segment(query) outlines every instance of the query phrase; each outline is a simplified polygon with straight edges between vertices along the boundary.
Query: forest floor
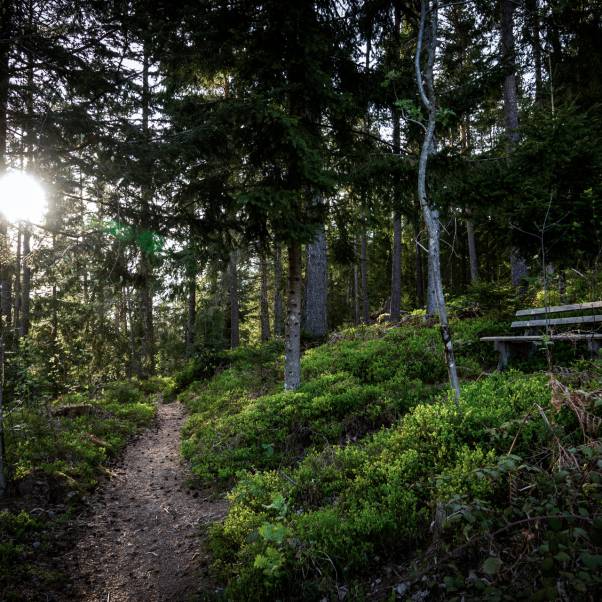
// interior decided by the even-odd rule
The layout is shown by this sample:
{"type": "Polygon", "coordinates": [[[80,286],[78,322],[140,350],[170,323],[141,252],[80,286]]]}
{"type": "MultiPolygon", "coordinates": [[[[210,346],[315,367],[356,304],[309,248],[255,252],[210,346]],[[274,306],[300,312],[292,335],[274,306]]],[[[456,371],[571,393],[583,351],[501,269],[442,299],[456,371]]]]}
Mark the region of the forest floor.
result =
{"type": "Polygon", "coordinates": [[[146,431],[126,449],[121,462],[113,468],[110,480],[92,496],[89,508],[81,518],[78,537],[66,560],[66,569],[72,581],[73,599],[83,602],[185,601],[198,591],[205,560],[200,547],[201,527],[222,518],[226,511],[226,502],[222,499],[188,488],[188,472],[179,454],[180,430],[185,419],[184,407],[178,402],[159,405],[156,425],[146,431]]]}

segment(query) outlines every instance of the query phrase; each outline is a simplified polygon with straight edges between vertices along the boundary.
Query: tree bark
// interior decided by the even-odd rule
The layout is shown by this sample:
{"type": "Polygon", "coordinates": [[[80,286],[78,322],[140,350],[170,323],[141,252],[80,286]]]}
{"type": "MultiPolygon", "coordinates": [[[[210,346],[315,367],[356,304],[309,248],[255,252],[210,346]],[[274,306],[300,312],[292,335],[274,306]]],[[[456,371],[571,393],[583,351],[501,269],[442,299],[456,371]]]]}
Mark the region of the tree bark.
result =
{"type": "MultiPolygon", "coordinates": [[[[401,301],[401,271],[402,233],[401,214],[398,206],[401,202],[401,188],[397,179],[393,186],[394,203],[393,220],[393,236],[391,284],[391,292],[389,312],[389,321],[394,322],[400,321],[401,301]]],[[[401,139],[400,116],[397,106],[393,103],[391,107],[393,153],[400,161],[401,147],[401,139]]],[[[394,9],[393,27],[395,32],[394,55],[393,67],[397,65],[400,58],[400,44],[401,12],[399,2],[395,2],[394,9]]]]}
{"type": "Polygon", "coordinates": [[[192,357],[194,353],[195,343],[196,308],[196,290],[197,286],[196,279],[196,274],[190,273],[188,279],[187,314],[185,344],[186,355],[188,358],[192,357]]]}
{"type": "Polygon", "coordinates": [[[354,314],[354,324],[359,326],[360,322],[360,301],[359,278],[359,269],[356,261],[353,267],[353,292],[354,314]]]}
{"type": "MultiPolygon", "coordinates": [[[[514,18],[515,0],[502,0],[501,5],[501,56],[505,73],[503,94],[504,106],[504,116],[506,136],[506,145],[508,156],[512,153],[519,139],[518,125],[519,127],[516,73],[516,64],[514,30],[514,18]]],[[[525,260],[517,249],[513,248],[510,255],[511,281],[514,286],[519,286],[528,272],[525,260]]]]}
{"type": "Polygon", "coordinates": [[[450,385],[454,392],[456,404],[459,404],[460,390],[451,336],[449,326],[441,272],[439,238],[439,211],[429,203],[426,187],[427,168],[429,156],[433,152],[437,113],[434,85],[434,65],[436,57],[438,22],[438,0],[429,1],[430,30],[428,40],[427,64],[424,74],[424,83],[421,65],[422,46],[427,12],[427,0],[422,0],[418,40],[415,61],[416,77],[422,103],[428,114],[428,121],[419,161],[418,178],[418,196],[429,235],[429,274],[432,274],[432,286],[439,316],[441,334],[444,346],[448,370],[450,385]]]}
{"type": "Polygon", "coordinates": [[[470,276],[472,285],[479,280],[478,261],[474,229],[474,225],[471,219],[467,218],[465,222],[467,232],[468,248],[469,256],[470,276]]]}
{"type": "MultiPolygon", "coordinates": [[[[140,364],[142,377],[147,377],[155,374],[155,339],[153,310],[154,282],[152,259],[154,251],[152,244],[150,249],[141,248],[139,271],[140,279],[139,302],[141,314],[141,360],[140,364]]],[[[150,65],[149,53],[145,43],[143,55],[142,92],[142,131],[147,144],[150,139],[150,128],[149,123],[151,110],[150,101],[149,71],[150,65]]],[[[151,184],[143,184],[141,192],[142,204],[142,215],[147,217],[150,212],[150,205],[152,194],[151,184]]],[[[150,231],[151,223],[144,216],[142,223],[143,230],[150,231]]]]}
{"type": "Polygon", "coordinates": [[[277,336],[282,336],[284,323],[283,318],[282,282],[281,248],[280,243],[275,241],[274,246],[274,334],[277,336]]]}
{"type": "Polygon", "coordinates": [[[30,258],[31,250],[30,244],[31,236],[30,226],[26,224],[23,227],[23,240],[22,261],[23,265],[22,272],[21,301],[21,311],[20,336],[24,337],[28,335],[30,326],[30,300],[31,278],[30,258]]]}
{"type": "Polygon", "coordinates": [[[261,341],[264,342],[270,340],[271,336],[270,327],[269,304],[268,271],[268,267],[265,247],[259,250],[260,266],[260,313],[261,335],[261,341]]]}
{"type": "Polygon", "coordinates": [[[502,61],[505,74],[503,91],[504,103],[504,116],[508,151],[511,152],[518,141],[518,127],[519,123],[518,116],[518,108],[516,74],[516,64],[514,34],[514,16],[515,0],[502,0],[501,5],[501,45],[502,61]]]}
{"type": "MultiPolygon", "coordinates": [[[[11,18],[12,14],[12,1],[5,0],[0,3],[0,176],[4,173],[6,166],[7,136],[7,118],[10,78],[9,63],[12,34],[11,18]]],[[[5,311],[0,311],[0,499],[6,494],[8,479],[8,468],[6,464],[4,425],[4,321],[2,315],[5,311]]],[[[7,246],[6,230],[3,226],[2,241],[2,254],[0,258],[0,285],[2,289],[2,301],[4,301],[8,278],[8,268],[7,255],[3,252],[7,246]]]]}
{"type": "Polygon", "coordinates": [[[402,234],[401,215],[397,211],[393,218],[393,239],[392,262],[391,288],[390,319],[391,322],[398,322],[400,319],[401,303],[401,253],[402,247],[401,242],[402,234]]]}
{"type": "Polygon", "coordinates": [[[297,242],[291,242],[288,247],[288,280],[287,313],[285,333],[285,376],[284,389],[293,391],[299,388],[301,381],[300,356],[301,312],[302,274],[301,245],[297,242]]]}
{"type": "Polygon", "coordinates": [[[13,300],[14,305],[13,312],[13,322],[15,334],[17,341],[20,335],[21,307],[21,281],[22,259],[21,255],[22,241],[22,233],[20,225],[17,229],[17,241],[15,267],[14,299],[13,300]]]}
{"type": "Polygon", "coordinates": [[[230,348],[234,349],[238,347],[240,343],[239,308],[238,281],[238,268],[237,264],[238,258],[238,251],[231,251],[228,270],[230,313],[230,348]]]}
{"type": "Polygon", "coordinates": [[[543,84],[541,46],[541,24],[539,10],[539,0],[526,0],[525,6],[527,13],[527,21],[529,29],[529,34],[533,57],[533,61],[535,76],[535,100],[537,104],[541,104],[543,100],[543,84]]]}
{"type": "Polygon", "coordinates": [[[361,287],[361,296],[362,320],[365,324],[370,322],[369,304],[368,285],[368,267],[367,244],[367,235],[365,230],[361,234],[360,255],[360,265],[361,287]]]}
{"type": "Polygon", "coordinates": [[[11,47],[11,42],[13,38],[12,29],[12,0],[3,0],[0,4],[0,175],[4,172],[6,168],[7,136],[8,126],[7,120],[10,80],[10,63],[9,63],[11,47]]]}
{"type": "Polygon", "coordinates": [[[321,225],[313,241],[306,246],[306,278],[304,308],[304,329],[308,336],[314,338],[320,338],[325,336],[328,330],[327,309],[328,279],[328,263],[327,242],[325,228],[321,225]]]}

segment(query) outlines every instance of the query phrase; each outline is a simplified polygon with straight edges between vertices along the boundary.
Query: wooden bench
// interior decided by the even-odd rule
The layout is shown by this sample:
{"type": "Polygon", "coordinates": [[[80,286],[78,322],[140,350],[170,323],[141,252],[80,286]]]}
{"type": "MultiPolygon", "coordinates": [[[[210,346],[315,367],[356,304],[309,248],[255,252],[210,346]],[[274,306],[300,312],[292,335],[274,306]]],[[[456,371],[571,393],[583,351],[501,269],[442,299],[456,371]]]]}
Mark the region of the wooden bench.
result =
{"type": "Polygon", "coordinates": [[[545,307],[541,308],[520,310],[516,312],[516,318],[521,318],[512,322],[511,328],[524,330],[524,334],[481,337],[480,341],[492,341],[499,354],[498,370],[504,370],[507,366],[510,357],[514,349],[528,345],[532,349],[544,340],[553,341],[586,341],[591,354],[596,356],[602,344],[602,333],[595,329],[602,327],[602,314],[596,314],[602,307],[602,301],[588,303],[545,307]],[[588,325],[589,332],[584,332],[580,330],[558,333],[556,328],[567,326],[575,328],[583,325],[588,325]],[[560,314],[570,313],[581,314],[565,317],[551,317],[560,314]]]}

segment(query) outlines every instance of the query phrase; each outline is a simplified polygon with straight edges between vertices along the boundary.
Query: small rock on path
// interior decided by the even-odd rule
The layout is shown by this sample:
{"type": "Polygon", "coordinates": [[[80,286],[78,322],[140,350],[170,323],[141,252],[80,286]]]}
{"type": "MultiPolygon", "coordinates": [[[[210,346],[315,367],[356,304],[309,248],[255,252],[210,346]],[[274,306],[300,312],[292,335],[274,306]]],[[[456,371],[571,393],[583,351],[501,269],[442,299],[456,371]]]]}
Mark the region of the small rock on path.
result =
{"type": "Polygon", "coordinates": [[[200,526],[221,519],[227,510],[225,500],[204,498],[203,494],[186,488],[187,473],[179,454],[180,430],[186,415],[180,402],[158,406],[157,426],[147,431],[126,449],[122,463],[114,469],[112,479],[95,494],[76,543],[67,560],[69,574],[73,579],[74,599],[83,602],[151,602],[186,601],[199,590],[201,577],[200,526]]]}

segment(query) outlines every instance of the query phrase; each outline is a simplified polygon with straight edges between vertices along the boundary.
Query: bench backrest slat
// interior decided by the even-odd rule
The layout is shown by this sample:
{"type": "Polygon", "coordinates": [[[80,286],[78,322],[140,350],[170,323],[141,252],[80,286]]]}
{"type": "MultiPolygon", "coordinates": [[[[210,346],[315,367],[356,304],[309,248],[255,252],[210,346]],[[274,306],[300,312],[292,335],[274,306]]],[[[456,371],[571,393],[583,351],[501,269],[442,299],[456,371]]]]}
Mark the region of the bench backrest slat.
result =
{"type": "Polygon", "coordinates": [[[561,313],[573,311],[584,311],[586,310],[602,308],[602,301],[597,301],[595,302],[591,302],[579,304],[575,304],[538,308],[526,309],[517,311],[515,315],[518,317],[544,315],[550,313],[561,313]]]}
{"type": "Polygon", "coordinates": [[[602,315],[594,315],[590,316],[579,316],[560,318],[540,319],[517,321],[512,322],[511,327],[514,328],[522,328],[541,327],[559,325],[581,324],[590,323],[598,323],[602,325],[602,315]]]}

